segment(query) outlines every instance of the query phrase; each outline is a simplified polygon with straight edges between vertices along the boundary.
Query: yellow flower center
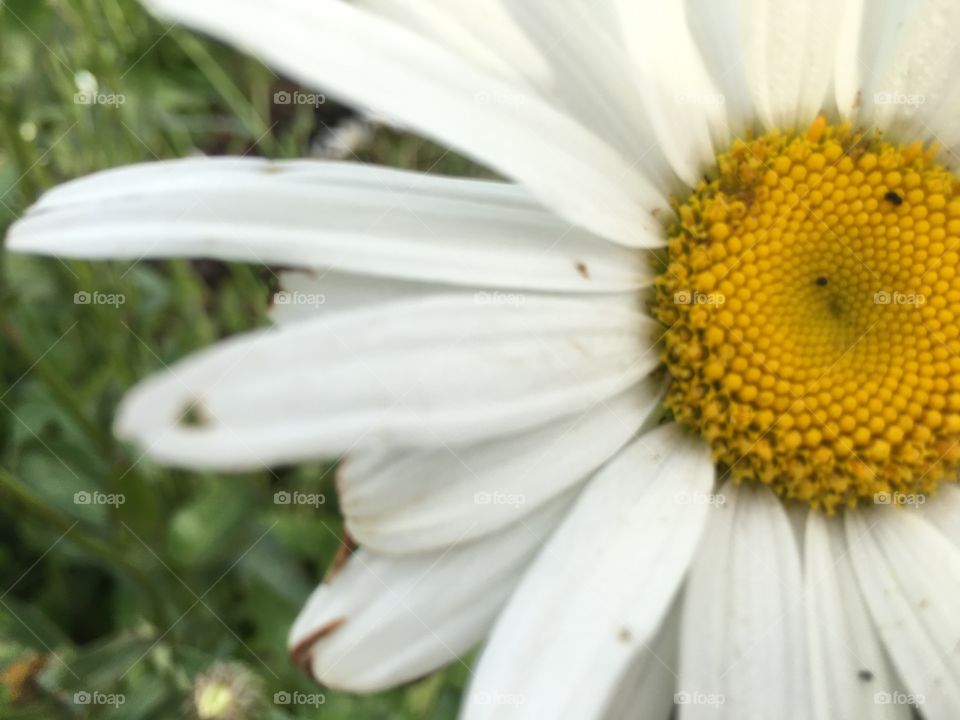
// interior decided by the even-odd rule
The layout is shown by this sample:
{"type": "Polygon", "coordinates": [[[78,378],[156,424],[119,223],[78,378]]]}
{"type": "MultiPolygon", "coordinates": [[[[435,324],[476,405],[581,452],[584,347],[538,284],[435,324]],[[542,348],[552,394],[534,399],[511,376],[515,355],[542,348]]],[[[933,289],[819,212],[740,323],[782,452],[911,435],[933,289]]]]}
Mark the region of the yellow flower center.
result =
{"type": "Polygon", "coordinates": [[[216,682],[205,686],[196,693],[196,709],[198,717],[202,720],[214,720],[225,716],[234,704],[235,695],[230,685],[224,682],[216,682]]]}
{"type": "Polygon", "coordinates": [[[782,495],[831,512],[839,505],[927,494],[960,466],[960,180],[934,161],[936,148],[894,146],[879,135],[827,124],[821,116],[806,133],[779,132],[737,141],[718,159],[717,176],[703,181],[677,209],[678,220],[670,235],[668,267],[658,279],[656,315],[666,327],[664,358],[672,379],[666,403],[679,421],[693,428],[711,443],[715,459],[732,478],[764,483],[782,495]]]}

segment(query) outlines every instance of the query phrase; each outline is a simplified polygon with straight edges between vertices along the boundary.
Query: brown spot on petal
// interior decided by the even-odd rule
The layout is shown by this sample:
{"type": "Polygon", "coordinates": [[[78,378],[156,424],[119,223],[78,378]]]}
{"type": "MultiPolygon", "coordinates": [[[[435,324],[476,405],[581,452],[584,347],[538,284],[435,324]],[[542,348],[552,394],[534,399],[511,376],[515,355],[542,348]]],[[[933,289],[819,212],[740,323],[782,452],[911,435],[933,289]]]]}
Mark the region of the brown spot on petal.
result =
{"type": "Polygon", "coordinates": [[[577,271],[580,275],[586,279],[590,278],[589,270],[586,264],[581,261],[575,262],[575,267],[577,271]]]}
{"type": "Polygon", "coordinates": [[[625,626],[619,629],[618,638],[621,642],[626,643],[630,643],[633,639],[633,635],[631,631],[628,627],[625,626]]]}
{"type": "Polygon", "coordinates": [[[209,426],[214,421],[208,409],[204,406],[203,401],[198,398],[189,403],[183,410],[178,419],[178,424],[184,427],[199,428],[209,426]]]}
{"type": "Polygon", "coordinates": [[[331,621],[325,624],[288,649],[290,660],[313,679],[318,682],[316,678],[313,677],[309,661],[311,652],[316,643],[342,626],[346,621],[345,616],[331,621]]]}
{"type": "Polygon", "coordinates": [[[344,528],[342,536],[341,543],[333,560],[324,577],[324,582],[330,582],[335,577],[357,549],[357,544],[350,534],[344,528]]]}

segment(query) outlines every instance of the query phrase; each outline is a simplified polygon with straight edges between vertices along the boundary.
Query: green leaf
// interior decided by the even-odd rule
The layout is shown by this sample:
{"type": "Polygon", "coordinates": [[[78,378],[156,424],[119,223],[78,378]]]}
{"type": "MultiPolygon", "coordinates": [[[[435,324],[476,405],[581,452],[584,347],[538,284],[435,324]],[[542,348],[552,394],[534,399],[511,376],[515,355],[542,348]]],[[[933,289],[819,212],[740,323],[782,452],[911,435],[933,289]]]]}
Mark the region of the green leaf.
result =
{"type": "Polygon", "coordinates": [[[177,512],[174,516],[170,526],[168,541],[168,553],[186,565],[199,566],[231,557],[238,547],[243,548],[243,539],[250,535],[252,527],[250,519],[255,509],[251,501],[252,491],[247,481],[218,479],[206,481],[198,497],[177,512]]]}
{"type": "Polygon", "coordinates": [[[91,475],[82,476],[85,470],[69,458],[54,456],[42,451],[35,451],[23,458],[17,471],[23,482],[52,507],[66,514],[91,524],[105,527],[109,508],[122,502],[122,498],[115,494],[103,492],[98,483],[94,482],[91,475]]]}
{"type": "Polygon", "coordinates": [[[118,693],[122,691],[124,682],[145,672],[149,654],[156,646],[156,640],[151,633],[141,631],[125,633],[63,654],[60,662],[51,663],[41,676],[41,685],[53,691],[118,693]]]}
{"type": "Polygon", "coordinates": [[[3,605],[0,605],[0,637],[9,642],[44,653],[62,646],[69,646],[70,642],[64,631],[35,604],[21,601],[9,594],[3,598],[3,605]]]}

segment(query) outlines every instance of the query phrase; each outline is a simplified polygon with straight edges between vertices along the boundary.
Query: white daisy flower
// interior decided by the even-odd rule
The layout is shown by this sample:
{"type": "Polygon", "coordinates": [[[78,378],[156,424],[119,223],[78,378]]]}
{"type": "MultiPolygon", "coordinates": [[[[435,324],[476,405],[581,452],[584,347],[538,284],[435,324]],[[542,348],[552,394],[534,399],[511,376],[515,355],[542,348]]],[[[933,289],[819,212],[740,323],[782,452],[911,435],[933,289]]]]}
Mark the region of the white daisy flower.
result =
{"type": "Polygon", "coordinates": [[[377,691],[427,674],[483,644],[463,707],[464,718],[667,718],[676,703],[680,718],[908,718],[915,707],[930,720],[960,717],[960,492],[952,482],[960,459],[960,162],[958,3],[937,0],[911,2],[714,0],[661,3],[639,0],[357,0],[151,0],[157,13],[240,45],[300,82],[460,150],[508,177],[510,184],[446,179],[346,163],[188,160],[111,171],[54,189],[12,229],[10,249],[72,257],[206,256],[288,266],[271,329],[225,342],[136,387],[120,409],[117,430],[160,461],[188,467],[236,470],[323,457],[346,457],[338,479],[348,530],[360,547],[311,597],[291,633],[291,655],[321,683],[354,691],[377,691]]]}

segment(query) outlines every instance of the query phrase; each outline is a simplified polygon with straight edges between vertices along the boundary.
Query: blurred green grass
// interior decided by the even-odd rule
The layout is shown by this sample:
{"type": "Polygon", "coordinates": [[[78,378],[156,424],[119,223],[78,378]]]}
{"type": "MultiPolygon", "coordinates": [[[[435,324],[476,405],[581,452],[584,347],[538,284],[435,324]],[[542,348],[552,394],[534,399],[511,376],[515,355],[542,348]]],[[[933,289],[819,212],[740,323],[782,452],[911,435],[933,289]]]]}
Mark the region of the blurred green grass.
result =
{"type": "MultiPolygon", "coordinates": [[[[330,465],[320,464],[243,476],[202,475],[161,469],[111,437],[112,411],[130,385],[216,339],[264,324],[271,274],[263,268],[200,262],[83,263],[0,254],[0,538],[0,718],[182,718],[196,676],[220,662],[240,662],[256,676],[271,718],[452,718],[468,671],[461,664],[401,690],[360,698],[325,690],[322,709],[271,703],[274,692],[319,693],[286,659],[285,634],[303,599],[321,577],[340,545],[341,529],[330,465]],[[277,505],[272,496],[282,490],[322,494],[327,501],[317,508],[277,505]],[[77,704],[74,692],[122,693],[126,702],[120,707],[77,704]],[[119,306],[75,304],[76,292],[123,294],[126,302],[119,306]],[[91,492],[124,496],[117,506],[82,504],[91,492]]],[[[271,97],[285,83],[257,62],[230,49],[152,20],[134,0],[5,0],[0,3],[0,233],[47,187],[106,167],[202,153],[303,157],[318,123],[310,107],[278,117],[271,97]],[[121,105],[83,105],[74,98],[88,73],[97,79],[99,92],[124,96],[121,105]]],[[[482,174],[478,168],[432,144],[381,129],[355,159],[451,174],[482,174]]]]}

